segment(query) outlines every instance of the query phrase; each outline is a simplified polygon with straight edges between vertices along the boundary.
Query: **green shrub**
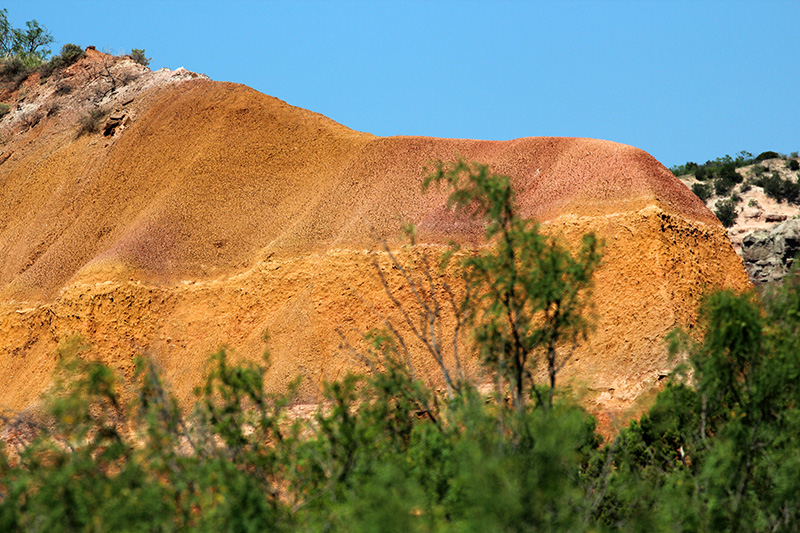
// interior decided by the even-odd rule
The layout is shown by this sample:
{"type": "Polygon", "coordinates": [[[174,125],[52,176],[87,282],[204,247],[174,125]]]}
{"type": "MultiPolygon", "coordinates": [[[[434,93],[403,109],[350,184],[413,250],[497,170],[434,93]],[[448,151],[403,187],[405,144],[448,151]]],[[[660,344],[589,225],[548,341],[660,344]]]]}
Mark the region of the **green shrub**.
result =
{"type": "Polygon", "coordinates": [[[736,171],[736,166],[732,163],[725,163],[720,169],[718,173],[719,178],[720,178],[735,184],[741,183],[743,180],[743,176],[736,171]]]}
{"type": "Polygon", "coordinates": [[[735,184],[727,179],[722,178],[718,178],[713,181],[715,194],[718,196],[727,196],[731,191],[735,184]]]}
{"type": "Polygon", "coordinates": [[[134,61],[146,67],[148,66],[152,58],[147,58],[145,54],[145,49],[132,49],[130,56],[134,61]]]}
{"type": "Polygon", "coordinates": [[[49,61],[41,65],[38,70],[43,79],[50,76],[55,71],[68,67],[82,58],[86,54],[80,46],[70,43],[63,45],[60,55],[54,57],[49,61]]]}
{"type": "Polygon", "coordinates": [[[6,103],[0,103],[0,120],[6,116],[10,111],[10,105],[6,103]]]}
{"type": "Polygon", "coordinates": [[[62,48],[59,56],[65,67],[77,61],[82,58],[85,54],[83,48],[75,44],[71,43],[66,43],[62,48]]]}
{"type": "Polygon", "coordinates": [[[730,199],[725,199],[717,201],[715,210],[715,214],[722,224],[727,228],[733,226],[735,223],[737,218],[736,207],[736,202],[730,199]]]}
{"type": "Polygon", "coordinates": [[[800,198],[800,184],[791,180],[784,180],[778,172],[772,172],[770,175],[761,177],[754,181],[755,184],[762,187],[767,196],[774,199],[779,202],[786,201],[790,203],[797,203],[800,198]]]}
{"type": "Polygon", "coordinates": [[[800,170],[800,162],[796,159],[792,159],[787,162],[787,166],[790,170],[795,171],[800,170]]]}
{"type": "Polygon", "coordinates": [[[705,203],[712,195],[712,188],[711,184],[694,183],[691,188],[692,192],[697,196],[705,203]]]}
{"type": "Polygon", "coordinates": [[[759,154],[755,159],[755,163],[759,163],[765,160],[772,159],[780,158],[781,156],[777,152],[771,151],[766,151],[759,154]]]}

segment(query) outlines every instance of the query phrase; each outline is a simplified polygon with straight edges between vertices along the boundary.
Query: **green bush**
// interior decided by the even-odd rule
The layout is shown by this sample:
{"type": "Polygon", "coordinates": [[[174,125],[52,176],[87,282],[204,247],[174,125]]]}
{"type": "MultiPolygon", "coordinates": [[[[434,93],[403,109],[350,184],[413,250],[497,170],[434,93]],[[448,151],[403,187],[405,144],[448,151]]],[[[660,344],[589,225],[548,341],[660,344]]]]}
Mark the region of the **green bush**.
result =
{"type": "Polygon", "coordinates": [[[694,162],[688,162],[683,165],[676,165],[672,166],[669,170],[676,176],[681,176],[686,175],[695,174],[698,168],[698,164],[694,162]]]}
{"type": "Polygon", "coordinates": [[[147,58],[145,54],[145,49],[132,49],[130,56],[134,61],[146,67],[148,66],[152,58],[147,58]]]}
{"type": "Polygon", "coordinates": [[[705,167],[700,167],[695,170],[695,177],[700,181],[704,181],[709,178],[708,177],[708,173],[705,167]]]}
{"type": "Polygon", "coordinates": [[[736,212],[736,202],[731,199],[724,199],[716,202],[715,207],[715,214],[722,224],[727,228],[734,225],[738,216],[736,212]]]}
{"type": "Polygon", "coordinates": [[[736,166],[732,163],[725,163],[720,169],[718,173],[719,178],[730,182],[736,184],[743,182],[743,176],[736,171],[736,166]]]}
{"type": "Polygon", "coordinates": [[[712,188],[711,184],[694,183],[691,188],[692,192],[697,196],[705,203],[712,195],[712,188]]]}
{"type": "Polygon", "coordinates": [[[68,67],[82,58],[85,54],[82,48],[77,45],[69,43],[63,46],[60,54],[54,57],[49,61],[41,65],[38,69],[42,78],[46,78],[52,75],[53,72],[68,67]]]}
{"type": "Polygon", "coordinates": [[[66,43],[62,48],[59,56],[64,65],[67,66],[77,61],[82,58],[85,54],[83,48],[75,44],[71,43],[66,43]]]}
{"type": "Polygon", "coordinates": [[[787,166],[790,170],[795,171],[800,170],[800,162],[796,159],[792,159],[787,162],[787,166]]]}
{"type": "Polygon", "coordinates": [[[6,116],[10,111],[10,105],[6,103],[0,103],[0,120],[6,116]]]}
{"type": "Polygon", "coordinates": [[[772,172],[769,176],[764,176],[754,181],[755,184],[762,187],[767,196],[774,199],[779,202],[786,201],[790,203],[797,203],[800,198],[800,184],[794,181],[783,179],[778,172],[772,172]]]}
{"type": "Polygon", "coordinates": [[[714,187],[714,191],[717,196],[726,196],[730,193],[733,188],[735,184],[733,182],[723,178],[716,178],[713,183],[714,187]]]}
{"type": "Polygon", "coordinates": [[[766,151],[759,154],[754,160],[757,164],[765,160],[772,159],[780,158],[782,156],[776,152],[772,151],[766,151]]]}

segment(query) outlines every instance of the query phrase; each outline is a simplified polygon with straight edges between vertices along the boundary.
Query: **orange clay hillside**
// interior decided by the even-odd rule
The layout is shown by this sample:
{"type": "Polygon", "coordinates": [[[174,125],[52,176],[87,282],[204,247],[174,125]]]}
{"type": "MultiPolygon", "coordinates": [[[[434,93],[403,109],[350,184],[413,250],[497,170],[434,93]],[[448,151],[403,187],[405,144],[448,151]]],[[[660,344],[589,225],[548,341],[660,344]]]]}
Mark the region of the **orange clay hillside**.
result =
{"type": "MultiPolygon", "coordinates": [[[[184,70],[151,72],[125,58],[114,58],[89,49],[86,59],[44,80],[34,75],[18,87],[7,87],[1,99],[13,105],[0,127],[0,403],[18,409],[32,406],[51,381],[59,339],[78,332],[93,346],[92,354],[130,375],[134,357],[145,352],[157,361],[180,399],[188,403],[210,353],[225,343],[241,359],[258,360],[264,350],[263,331],[270,331],[272,363],[267,375],[268,387],[278,390],[299,374],[304,376],[302,395],[312,401],[321,382],[361,368],[340,345],[394,313],[371,264],[376,257],[400,299],[409,295],[380,252],[376,235],[397,250],[401,225],[409,220],[418,226],[420,240],[435,255],[449,239],[478,246],[482,230],[446,210],[444,190],[420,193],[423,169],[431,160],[461,157],[489,165],[492,171],[513,176],[521,211],[572,242],[591,230],[605,240],[604,262],[595,279],[596,329],[560,375],[595,413],[623,413],[651,390],[669,366],[663,337],[675,326],[693,323],[699,298],[711,288],[746,288],[746,275],[719,222],[686,187],[648,154],[631,147],[605,141],[569,138],[527,138],[504,142],[405,137],[381,138],[349,129],[321,115],[291,106],[241,85],[213,82],[184,70]],[[87,125],[93,108],[99,131],[87,125]]],[[[418,364],[432,372],[433,366],[420,357],[418,364]]]]}

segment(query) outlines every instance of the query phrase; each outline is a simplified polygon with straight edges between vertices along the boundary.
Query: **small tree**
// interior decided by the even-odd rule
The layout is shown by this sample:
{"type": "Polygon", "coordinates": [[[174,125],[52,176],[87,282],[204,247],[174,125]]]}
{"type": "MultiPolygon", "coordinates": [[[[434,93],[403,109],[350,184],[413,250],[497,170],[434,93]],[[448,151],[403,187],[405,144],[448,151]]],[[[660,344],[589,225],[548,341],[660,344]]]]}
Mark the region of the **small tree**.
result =
{"type": "Polygon", "coordinates": [[[490,173],[487,166],[461,160],[448,164],[440,162],[424,182],[424,189],[435,183],[446,183],[452,190],[447,204],[486,221],[486,237],[491,247],[468,256],[462,264],[469,291],[463,307],[475,329],[475,338],[485,362],[497,372],[498,378],[507,380],[515,406],[523,408],[529,389],[535,396],[539,405],[551,407],[557,373],[568,359],[579,339],[587,334],[590,324],[584,314],[589,304],[593,273],[600,263],[600,243],[592,233],[585,236],[574,255],[559,238],[542,234],[538,222],[521,218],[516,211],[515,196],[509,177],[490,173]],[[532,382],[535,368],[542,358],[547,367],[549,386],[546,393],[532,382]],[[566,355],[558,352],[565,344],[572,345],[566,355]]]}
{"type": "Polygon", "coordinates": [[[134,61],[146,67],[148,66],[152,58],[147,58],[145,54],[145,49],[132,49],[130,56],[134,61]]]}
{"type": "Polygon", "coordinates": [[[7,18],[8,13],[8,9],[0,9],[0,56],[5,58],[11,55],[13,51],[15,34],[13,28],[7,18]]]}
{"type": "Polygon", "coordinates": [[[51,34],[35,20],[26,22],[26,29],[18,29],[13,27],[8,20],[8,9],[0,9],[0,57],[6,60],[13,59],[22,64],[26,68],[38,66],[50,55],[51,51],[48,47],[54,40],[51,34]]]}
{"type": "Polygon", "coordinates": [[[52,51],[46,47],[55,40],[45,27],[39,25],[36,20],[26,22],[26,30],[19,29],[15,30],[15,42],[14,51],[18,54],[30,57],[36,57],[41,63],[52,51]]]}

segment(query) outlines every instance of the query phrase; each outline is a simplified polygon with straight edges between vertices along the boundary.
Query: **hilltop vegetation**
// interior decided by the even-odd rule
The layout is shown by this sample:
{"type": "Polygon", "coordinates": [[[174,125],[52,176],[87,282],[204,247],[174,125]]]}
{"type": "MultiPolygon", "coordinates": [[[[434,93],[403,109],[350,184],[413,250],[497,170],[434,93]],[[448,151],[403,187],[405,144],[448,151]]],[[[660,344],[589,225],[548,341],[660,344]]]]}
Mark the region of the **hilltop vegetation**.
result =
{"type": "MultiPolygon", "coordinates": [[[[14,88],[34,72],[38,72],[42,78],[46,78],[56,71],[67,67],[84,57],[85,53],[82,47],[72,43],[63,45],[59,54],[50,58],[52,51],[49,47],[55,40],[48,30],[36,20],[27,21],[24,29],[13,27],[9,21],[7,9],[0,9],[0,78],[11,82],[14,88]]],[[[144,49],[133,49],[128,57],[147,67],[151,59],[146,57],[144,49]]],[[[0,104],[0,118],[9,111],[7,104],[0,104]]]]}
{"type": "Polygon", "coordinates": [[[742,200],[742,195],[755,187],[761,188],[768,197],[780,203],[796,204],[800,203],[800,163],[797,152],[787,155],[771,151],[764,152],[754,157],[750,152],[742,151],[734,157],[727,155],[702,164],[691,162],[671,167],[670,171],[677,177],[691,176],[697,181],[691,185],[691,190],[704,202],[717,197],[714,210],[716,215],[726,227],[732,227],[736,222],[738,214],[736,207],[742,200]],[[767,161],[776,160],[782,162],[783,168],[770,170],[767,161]]]}
{"type": "MultiPolygon", "coordinates": [[[[764,310],[754,296],[722,292],[707,297],[701,311],[703,332],[697,340],[681,332],[673,334],[672,352],[681,364],[647,413],[603,446],[593,419],[571,401],[569,391],[556,386],[557,372],[586,327],[592,273],[599,259],[597,243],[589,235],[575,254],[539,232],[537,225],[519,218],[508,178],[489,174],[483,166],[440,166],[428,181],[448,183],[453,203],[486,220],[491,247],[465,256],[454,249],[449,261],[460,261],[467,285],[466,297],[455,305],[474,334],[475,347],[498,386],[493,394],[480,393],[458,370],[457,359],[436,359],[449,387],[439,392],[416,376],[404,340],[393,327],[369,334],[370,350],[359,354],[376,370],[369,376],[351,375],[325,386],[325,399],[310,422],[291,416],[292,396],[264,392],[265,365],[234,365],[225,349],[212,356],[192,414],[184,415],[150,360],[140,359],[132,388],[106,366],[89,360],[87,347],[75,339],[62,345],[60,379],[48,398],[49,418],[39,421],[7,415],[0,467],[0,523],[3,529],[200,530],[493,531],[566,530],[791,530],[800,518],[800,422],[798,390],[800,296],[790,284],[767,300],[764,310]]],[[[420,297],[419,335],[427,341],[432,358],[440,354],[439,297],[456,294],[434,281],[435,267],[408,277],[420,297]]]]}

